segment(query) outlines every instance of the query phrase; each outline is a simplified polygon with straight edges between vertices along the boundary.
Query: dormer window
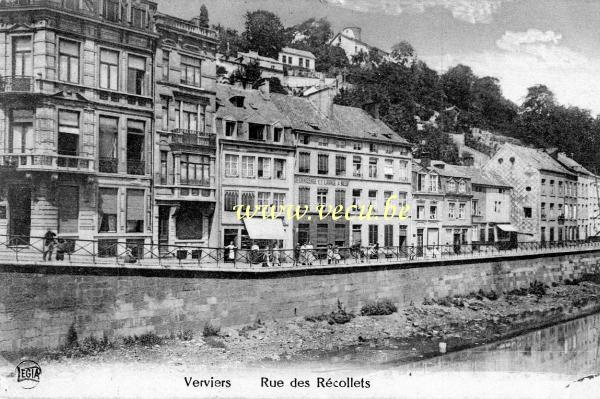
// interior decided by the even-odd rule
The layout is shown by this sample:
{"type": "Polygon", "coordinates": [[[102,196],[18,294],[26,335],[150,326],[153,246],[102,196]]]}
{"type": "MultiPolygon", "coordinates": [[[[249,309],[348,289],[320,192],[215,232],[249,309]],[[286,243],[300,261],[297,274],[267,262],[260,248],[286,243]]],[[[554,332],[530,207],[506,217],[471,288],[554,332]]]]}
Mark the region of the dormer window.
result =
{"type": "Polygon", "coordinates": [[[236,134],[236,125],[237,125],[236,121],[232,121],[226,120],[225,123],[225,136],[228,137],[234,137],[236,134]]]}
{"type": "Polygon", "coordinates": [[[466,191],[466,182],[464,181],[460,181],[458,188],[458,191],[461,193],[465,193],[466,191]]]}
{"type": "Polygon", "coordinates": [[[279,127],[274,127],[273,134],[273,141],[276,143],[281,143],[283,138],[283,128],[279,127]]]}
{"type": "Polygon", "coordinates": [[[133,7],[132,10],[131,22],[134,27],[143,28],[147,27],[146,26],[146,12],[143,8],[133,7]]]}
{"type": "Polygon", "coordinates": [[[447,184],[447,191],[453,192],[456,191],[456,182],[452,180],[449,180],[447,184]]]}
{"type": "Polygon", "coordinates": [[[103,17],[108,20],[110,21],[117,22],[119,21],[119,1],[117,0],[105,0],[103,3],[103,17]]]}
{"type": "Polygon", "coordinates": [[[230,103],[239,108],[244,108],[244,102],[245,98],[242,96],[234,96],[229,99],[230,103]]]}
{"type": "Polygon", "coordinates": [[[259,124],[249,123],[249,135],[248,139],[252,141],[265,141],[265,134],[266,126],[264,125],[259,124]]]}

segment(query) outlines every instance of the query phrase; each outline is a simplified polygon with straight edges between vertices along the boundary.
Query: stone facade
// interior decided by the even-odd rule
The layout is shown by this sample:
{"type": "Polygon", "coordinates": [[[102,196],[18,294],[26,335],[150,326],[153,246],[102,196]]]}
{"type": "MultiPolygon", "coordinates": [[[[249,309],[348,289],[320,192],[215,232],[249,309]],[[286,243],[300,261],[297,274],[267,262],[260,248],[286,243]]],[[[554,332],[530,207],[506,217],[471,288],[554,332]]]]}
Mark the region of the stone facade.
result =
{"type": "Polygon", "coordinates": [[[124,3],[117,13],[82,2],[73,2],[67,10],[60,3],[46,2],[43,7],[32,9],[25,3],[4,3],[0,19],[0,41],[7,50],[0,59],[0,74],[3,78],[0,113],[0,162],[4,167],[0,173],[3,189],[0,195],[0,206],[5,208],[5,219],[0,220],[0,234],[9,236],[10,243],[27,243],[30,237],[40,237],[50,228],[67,238],[94,239],[128,245],[146,241],[150,235],[150,173],[152,118],[152,49],[154,40],[149,14],[157,8],[154,2],[142,2],[134,8],[124,3]],[[98,211],[102,188],[111,191],[111,219],[109,227],[98,211]],[[98,133],[105,118],[114,121],[110,145],[104,147],[98,133]],[[100,62],[111,63],[104,70],[100,62]],[[127,22],[136,14],[135,22],[127,22]],[[105,22],[109,17],[114,23],[105,22]],[[111,14],[100,15],[100,11],[111,14]]]}
{"type": "Polygon", "coordinates": [[[124,269],[29,266],[0,265],[0,277],[4,284],[0,285],[0,349],[9,351],[35,347],[55,347],[65,342],[68,329],[73,323],[80,338],[91,335],[112,337],[139,334],[150,331],[163,335],[188,329],[200,329],[208,322],[229,326],[251,323],[257,320],[282,319],[328,312],[335,308],[338,299],[351,311],[357,311],[367,301],[385,297],[402,306],[422,302],[424,298],[437,298],[468,293],[480,289],[502,291],[528,286],[534,279],[546,283],[579,277],[584,273],[599,271],[600,250],[582,250],[562,254],[528,255],[490,259],[480,258],[469,260],[412,262],[408,264],[385,265],[323,270],[315,269],[302,269],[287,271],[272,269],[266,272],[212,272],[173,270],[124,269]]]}

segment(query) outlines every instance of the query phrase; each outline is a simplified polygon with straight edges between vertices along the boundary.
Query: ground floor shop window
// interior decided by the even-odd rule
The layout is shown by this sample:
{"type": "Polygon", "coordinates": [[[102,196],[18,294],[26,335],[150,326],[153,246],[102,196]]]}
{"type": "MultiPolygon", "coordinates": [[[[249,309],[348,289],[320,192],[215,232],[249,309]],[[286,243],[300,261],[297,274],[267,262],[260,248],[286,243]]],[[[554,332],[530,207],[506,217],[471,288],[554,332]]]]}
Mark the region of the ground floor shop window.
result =
{"type": "Polygon", "coordinates": [[[98,242],[98,257],[116,257],[118,252],[118,241],[115,239],[99,239],[98,242]]]}
{"type": "Polygon", "coordinates": [[[299,224],[298,227],[298,244],[302,245],[308,242],[310,238],[309,228],[309,224],[299,224]]]}
{"type": "Polygon", "coordinates": [[[178,239],[203,239],[203,216],[205,208],[204,204],[195,202],[189,202],[187,203],[182,203],[176,215],[176,235],[178,239]]]}
{"type": "Polygon", "coordinates": [[[99,232],[117,232],[117,198],[118,190],[115,188],[99,188],[98,213],[98,220],[99,232]]]}

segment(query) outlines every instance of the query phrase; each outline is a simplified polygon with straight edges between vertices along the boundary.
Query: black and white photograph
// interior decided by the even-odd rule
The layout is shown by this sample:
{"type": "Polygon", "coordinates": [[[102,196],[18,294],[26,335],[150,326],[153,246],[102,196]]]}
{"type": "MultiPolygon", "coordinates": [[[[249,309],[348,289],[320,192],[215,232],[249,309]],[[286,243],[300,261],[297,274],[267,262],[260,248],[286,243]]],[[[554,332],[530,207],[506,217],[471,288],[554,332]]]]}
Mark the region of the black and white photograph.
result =
{"type": "Polygon", "coordinates": [[[0,0],[0,398],[562,398],[600,398],[600,0],[0,0]]]}

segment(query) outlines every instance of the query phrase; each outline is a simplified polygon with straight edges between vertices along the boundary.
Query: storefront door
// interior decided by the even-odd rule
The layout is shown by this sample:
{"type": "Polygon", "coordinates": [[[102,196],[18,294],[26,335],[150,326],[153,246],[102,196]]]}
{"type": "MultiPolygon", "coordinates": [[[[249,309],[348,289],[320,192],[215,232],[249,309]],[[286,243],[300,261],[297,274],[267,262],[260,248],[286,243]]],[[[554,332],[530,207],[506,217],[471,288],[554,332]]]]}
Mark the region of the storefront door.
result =
{"type": "Polygon", "coordinates": [[[31,229],[31,191],[30,187],[16,186],[11,186],[9,189],[8,199],[9,213],[9,241],[11,245],[20,245],[29,244],[29,240],[31,229]]]}

